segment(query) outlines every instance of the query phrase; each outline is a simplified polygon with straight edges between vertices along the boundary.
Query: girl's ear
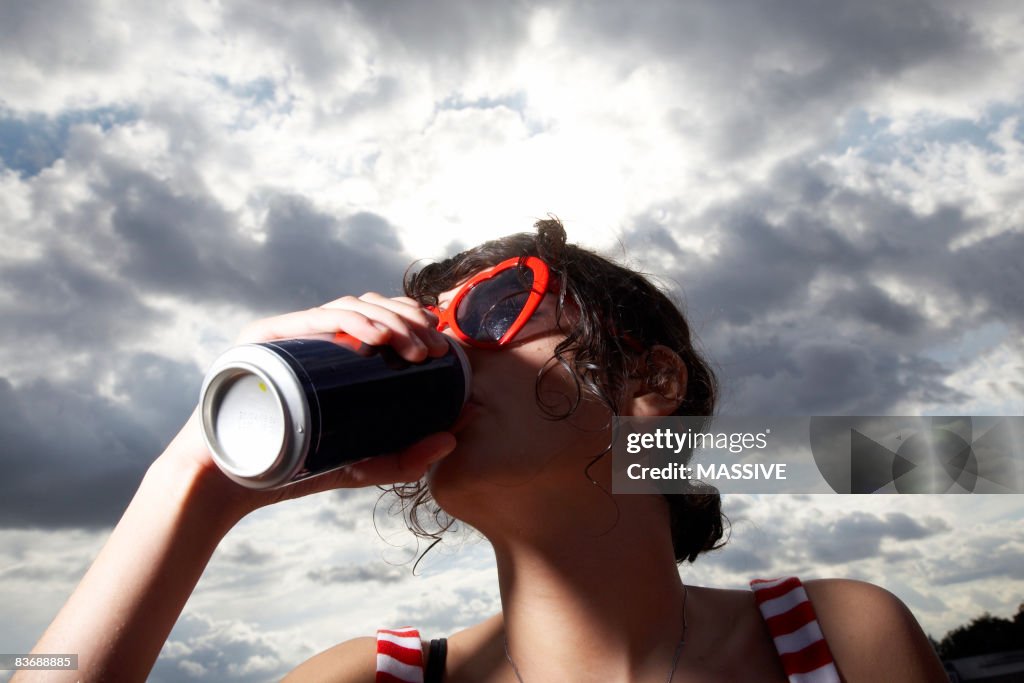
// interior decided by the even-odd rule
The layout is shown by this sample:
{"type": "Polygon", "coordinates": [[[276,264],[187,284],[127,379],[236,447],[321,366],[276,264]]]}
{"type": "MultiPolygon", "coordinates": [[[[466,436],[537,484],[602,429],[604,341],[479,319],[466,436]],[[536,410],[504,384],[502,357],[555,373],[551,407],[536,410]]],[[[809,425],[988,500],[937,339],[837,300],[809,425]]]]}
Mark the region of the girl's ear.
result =
{"type": "Polygon", "coordinates": [[[633,416],[663,416],[672,415],[682,402],[686,394],[688,374],[686,366],[679,355],[669,347],[657,344],[647,351],[630,381],[627,402],[623,414],[633,416]]]}

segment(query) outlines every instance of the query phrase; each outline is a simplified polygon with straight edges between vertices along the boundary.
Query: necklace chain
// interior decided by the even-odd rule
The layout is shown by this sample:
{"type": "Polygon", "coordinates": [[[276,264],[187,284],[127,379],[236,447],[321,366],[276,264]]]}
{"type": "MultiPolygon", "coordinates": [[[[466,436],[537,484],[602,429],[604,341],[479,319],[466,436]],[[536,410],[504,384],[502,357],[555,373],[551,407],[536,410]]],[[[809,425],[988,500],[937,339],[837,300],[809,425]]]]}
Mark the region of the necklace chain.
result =
{"type": "MultiPolygon", "coordinates": [[[[686,601],[688,590],[684,582],[683,617],[683,627],[681,637],[676,647],[672,662],[672,665],[665,683],[670,683],[674,675],[683,646],[684,646],[687,626],[686,621],[686,601]]],[[[503,637],[504,643],[505,655],[512,668],[518,683],[524,683],[524,682],[515,663],[510,654],[508,645],[507,636],[503,637]]]]}

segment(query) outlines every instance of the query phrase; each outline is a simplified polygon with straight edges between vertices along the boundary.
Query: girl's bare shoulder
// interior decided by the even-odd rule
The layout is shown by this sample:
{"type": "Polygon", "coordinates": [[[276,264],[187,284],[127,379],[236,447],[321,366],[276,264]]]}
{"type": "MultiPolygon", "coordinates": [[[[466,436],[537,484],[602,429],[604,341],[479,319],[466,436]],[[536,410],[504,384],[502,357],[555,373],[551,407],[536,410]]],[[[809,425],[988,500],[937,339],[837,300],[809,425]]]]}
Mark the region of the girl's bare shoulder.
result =
{"type": "Polygon", "coordinates": [[[939,659],[918,622],[908,607],[896,596],[880,586],[861,580],[831,578],[804,581],[804,587],[837,667],[844,679],[853,682],[864,680],[948,681],[939,659]]]}
{"type": "Polygon", "coordinates": [[[282,681],[289,683],[374,683],[376,676],[376,637],[366,636],[345,641],[322,652],[305,661],[288,674],[282,681]]]}

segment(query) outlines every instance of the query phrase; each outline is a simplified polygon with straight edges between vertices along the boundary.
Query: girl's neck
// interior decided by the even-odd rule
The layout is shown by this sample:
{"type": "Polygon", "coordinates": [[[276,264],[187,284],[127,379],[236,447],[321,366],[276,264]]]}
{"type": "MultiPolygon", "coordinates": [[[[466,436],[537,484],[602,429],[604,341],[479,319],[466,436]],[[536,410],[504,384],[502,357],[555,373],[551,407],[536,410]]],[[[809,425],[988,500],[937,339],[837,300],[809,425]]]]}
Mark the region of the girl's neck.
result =
{"type": "Polygon", "coordinates": [[[639,496],[616,497],[621,512],[616,523],[602,532],[581,532],[569,515],[549,521],[545,528],[522,526],[515,533],[491,539],[495,549],[504,617],[504,636],[525,683],[549,680],[665,680],[682,632],[684,588],[674,558],[666,516],[651,513],[650,499],[639,496]]]}

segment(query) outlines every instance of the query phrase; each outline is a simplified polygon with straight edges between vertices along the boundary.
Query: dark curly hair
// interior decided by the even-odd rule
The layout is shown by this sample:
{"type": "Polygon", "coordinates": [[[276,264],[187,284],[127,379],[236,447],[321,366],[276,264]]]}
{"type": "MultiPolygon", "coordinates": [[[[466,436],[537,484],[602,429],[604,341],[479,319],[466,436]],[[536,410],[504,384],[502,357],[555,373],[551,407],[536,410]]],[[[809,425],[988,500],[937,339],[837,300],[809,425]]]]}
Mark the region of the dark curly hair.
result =
{"type": "MultiPolygon", "coordinates": [[[[711,417],[714,412],[718,390],[717,378],[705,358],[694,348],[690,326],[678,307],[644,276],[581,247],[567,243],[564,225],[554,216],[535,222],[536,234],[521,233],[488,242],[413,272],[411,265],[404,277],[404,293],[424,305],[437,305],[437,296],[478,272],[514,256],[537,256],[546,262],[559,287],[555,321],[568,335],[554,349],[554,355],[537,376],[538,405],[551,419],[565,419],[574,413],[585,391],[617,415],[629,380],[639,374],[648,386],[656,389],[678,381],[678,369],[646,362],[645,350],[659,343],[675,351],[687,367],[686,392],[673,415],[711,417]],[[568,410],[556,415],[539,398],[540,383],[553,362],[563,367],[576,382],[576,396],[568,410]],[[570,322],[564,314],[566,299],[574,306],[570,322]]],[[[703,552],[720,548],[727,519],[721,509],[721,496],[715,487],[706,486],[701,493],[662,496],[668,503],[675,562],[693,561],[703,552]]],[[[407,527],[419,537],[433,540],[421,559],[457,521],[438,506],[424,480],[378,488],[398,496],[390,511],[398,508],[405,514],[407,527]],[[424,523],[429,520],[434,530],[428,530],[424,523]]],[[[610,446],[589,464],[587,469],[610,450],[610,446]]]]}

